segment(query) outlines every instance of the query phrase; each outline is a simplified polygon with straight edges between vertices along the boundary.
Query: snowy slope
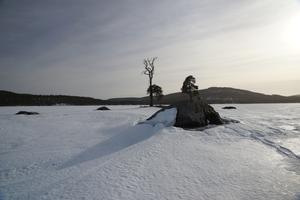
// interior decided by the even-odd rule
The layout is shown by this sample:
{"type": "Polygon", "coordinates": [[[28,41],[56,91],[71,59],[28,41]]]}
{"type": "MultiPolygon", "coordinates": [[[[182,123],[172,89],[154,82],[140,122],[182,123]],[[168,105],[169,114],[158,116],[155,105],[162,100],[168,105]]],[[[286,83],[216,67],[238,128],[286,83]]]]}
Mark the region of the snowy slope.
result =
{"type": "Polygon", "coordinates": [[[215,127],[201,131],[189,131],[178,128],[137,123],[144,120],[158,110],[157,108],[140,108],[136,106],[111,106],[112,111],[95,111],[96,107],[90,106],[26,107],[0,107],[0,199],[147,199],[193,199],[197,200],[206,199],[291,199],[296,200],[300,199],[300,160],[296,157],[300,155],[299,147],[300,143],[300,104],[274,104],[272,105],[236,105],[239,110],[221,110],[222,105],[214,105],[222,116],[237,119],[242,123],[215,127]],[[20,110],[27,110],[41,112],[39,116],[16,116],[12,114],[20,110]]]}

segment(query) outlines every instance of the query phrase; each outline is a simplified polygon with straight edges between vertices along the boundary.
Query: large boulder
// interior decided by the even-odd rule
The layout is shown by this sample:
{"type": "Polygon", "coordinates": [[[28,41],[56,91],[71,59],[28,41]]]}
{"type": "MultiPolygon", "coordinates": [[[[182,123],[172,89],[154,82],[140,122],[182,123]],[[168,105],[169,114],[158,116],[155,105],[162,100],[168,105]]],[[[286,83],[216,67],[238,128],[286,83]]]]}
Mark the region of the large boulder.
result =
{"type": "Polygon", "coordinates": [[[185,100],[177,103],[172,106],[177,108],[177,112],[176,121],[174,126],[178,127],[187,128],[194,128],[206,126],[206,125],[211,124],[220,125],[224,123],[218,112],[215,111],[213,107],[209,105],[199,98],[195,98],[192,102],[188,100],[185,100]]]}

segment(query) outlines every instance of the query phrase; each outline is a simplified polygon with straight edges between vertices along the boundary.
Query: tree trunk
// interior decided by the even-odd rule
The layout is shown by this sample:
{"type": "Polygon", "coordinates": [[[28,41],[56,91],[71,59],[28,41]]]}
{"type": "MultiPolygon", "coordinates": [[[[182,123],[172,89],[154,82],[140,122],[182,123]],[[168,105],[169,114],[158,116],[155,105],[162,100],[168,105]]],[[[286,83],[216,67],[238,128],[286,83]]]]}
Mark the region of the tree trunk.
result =
{"type": "Polygon", "coordinates": [[[150,79],[150,101],[149,106],[152,107],[153,107],[153,96],[152,83],[152,78],[150,77],[149,81],[150,79]]]}

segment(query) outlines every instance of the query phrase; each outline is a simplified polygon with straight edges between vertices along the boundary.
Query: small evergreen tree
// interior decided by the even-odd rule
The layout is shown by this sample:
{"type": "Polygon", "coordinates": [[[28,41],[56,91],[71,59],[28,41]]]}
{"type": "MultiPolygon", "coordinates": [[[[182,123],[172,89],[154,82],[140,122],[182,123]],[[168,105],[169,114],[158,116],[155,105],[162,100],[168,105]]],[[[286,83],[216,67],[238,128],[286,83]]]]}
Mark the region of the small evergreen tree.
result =
{"type": "Polygon", "coordinates": [[[188,95],[189,95],[190,100],[192,103],[193,99],[193,95],[194,96],[198,95],[198,87],[199,86],[195,85],[196,81],[196,79],[191,75],[187,77],[186,78],[183,83],[183,85],[181,89],[182,93],[184,93],[188,95]]]}
{"type": "MultiPolygon", "coordinates": [[[[153,84],[155,85],[152,85],[152,88],[153,96],[157,97],[156,98],[157,102],[161,102],[160,101],[163,97],[163,91],[161,87],[157,85],[153,84]]],[[[150,94],[151,89],[149,85],[149,88],[147,90],[147,94],[150,94]]]]}

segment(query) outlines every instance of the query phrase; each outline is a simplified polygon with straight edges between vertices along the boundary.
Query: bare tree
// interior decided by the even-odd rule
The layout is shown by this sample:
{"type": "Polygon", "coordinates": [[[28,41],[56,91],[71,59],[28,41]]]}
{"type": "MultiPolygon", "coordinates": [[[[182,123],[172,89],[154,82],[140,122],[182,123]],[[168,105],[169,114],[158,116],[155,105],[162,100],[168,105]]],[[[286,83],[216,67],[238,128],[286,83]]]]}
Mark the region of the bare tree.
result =
{"type": "Polygon", "coordinates": [[[153,57],[155,58],[150,58],[144,59],[144,62],[143,60],[145,70],[142,72],[149,77],[149,87],[150,89],[149,93],[150,98],[150,102],[149,104],[151,108],[153,105],[153,92],[152,81],[154,73],[154,63],[157,58],[158,57],[153,57]]]}

